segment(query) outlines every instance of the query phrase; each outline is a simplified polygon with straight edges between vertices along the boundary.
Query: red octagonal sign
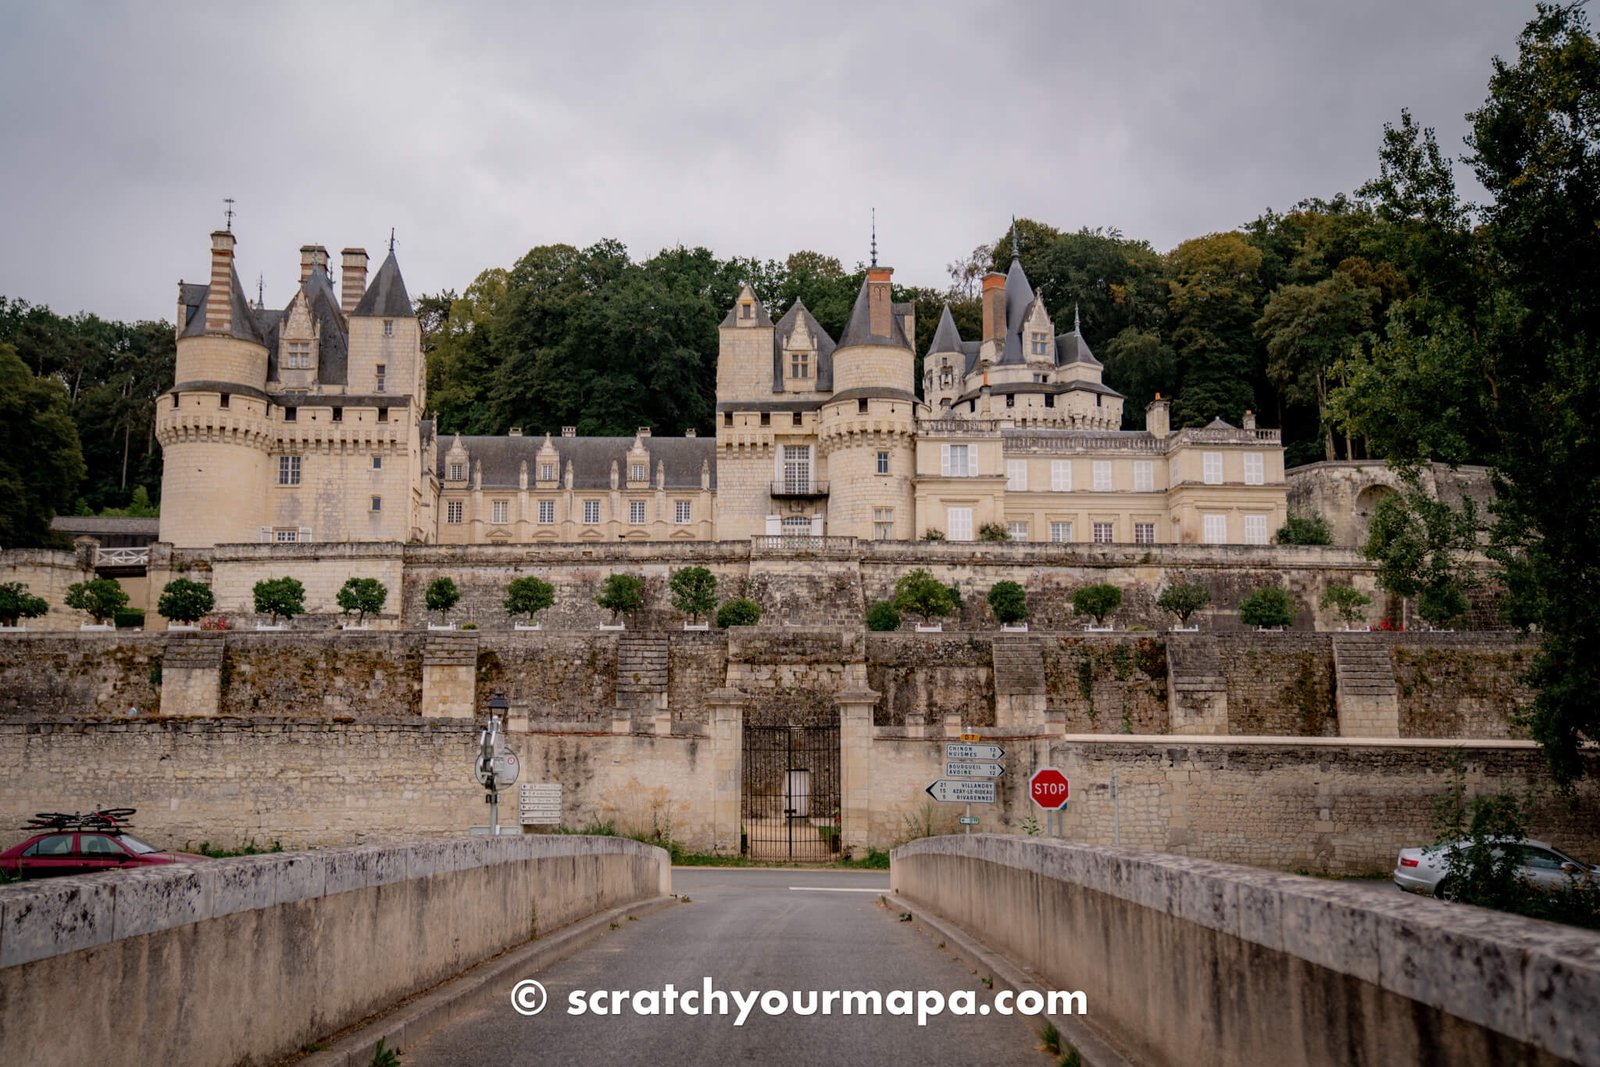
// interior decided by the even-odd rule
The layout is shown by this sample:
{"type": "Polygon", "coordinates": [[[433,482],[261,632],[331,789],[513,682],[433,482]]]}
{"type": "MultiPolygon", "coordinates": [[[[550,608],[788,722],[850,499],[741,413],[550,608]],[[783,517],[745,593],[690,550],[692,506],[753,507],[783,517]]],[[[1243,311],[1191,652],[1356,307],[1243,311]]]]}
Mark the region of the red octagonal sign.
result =
{"type": "Polygon", "coordinates": [[[1029,794],[1034,803],[1044,809],[1057,810],[1064,808],[1068,804],[1069,784],[1067,777],[1056,768],[1047,767],[1034,772],[1029,781],[1029,794]]]}

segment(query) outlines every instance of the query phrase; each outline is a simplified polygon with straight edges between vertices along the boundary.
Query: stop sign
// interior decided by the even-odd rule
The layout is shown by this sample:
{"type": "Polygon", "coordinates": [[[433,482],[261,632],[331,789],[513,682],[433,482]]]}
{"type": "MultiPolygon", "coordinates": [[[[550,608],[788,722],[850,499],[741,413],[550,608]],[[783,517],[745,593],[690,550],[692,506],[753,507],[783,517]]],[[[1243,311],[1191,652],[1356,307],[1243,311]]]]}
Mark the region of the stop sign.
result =
{"type": "Polygon", "coordinates": [[[1069,784],[1067,777],[1056,768],[1046,767],[1034,772],[1029,781],[1029,793],[1034,803],[1042,808],[1049,810],[1058,810],[1064,808],[1068,802],[1069,784]]]}

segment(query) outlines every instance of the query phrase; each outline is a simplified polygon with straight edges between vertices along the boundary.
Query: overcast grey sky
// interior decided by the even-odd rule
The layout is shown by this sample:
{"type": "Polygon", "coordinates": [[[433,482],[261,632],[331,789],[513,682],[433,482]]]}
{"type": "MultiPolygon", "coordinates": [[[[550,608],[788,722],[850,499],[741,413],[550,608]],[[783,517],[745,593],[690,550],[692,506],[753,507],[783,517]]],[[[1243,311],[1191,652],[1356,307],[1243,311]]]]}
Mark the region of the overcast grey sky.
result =
{"type": "Polygon", "coordinates": [[[869,208],[876,206],[881,257],[905,284],[946,285],[945,265],[1001,231],[1012,213],[1066,228],[1111,225],[1166,250],[1185,238],[1241,225],[1267,209],[1351,189],[1374,173],[1382,126],[1407,106],[1458,155],[1467,111],[1482,103],[1492,55],[1512,56],[1532,0],[1253,0],[996,3],[478,3],[0,2],[0,293],[70,313],[85,309],[118,319],[172,318],[177,279],[205,280],[210,231],[222,224],[223,197],[236,198],[239,271],[251,293],[264,273],[267,303],[281,307],[296,280],[300,244],[382,249],[392,226],[411,293],[464,288],[482,268],[508,265],[535,244],[622,239],[637,259],[676,243],[769,259],[808,247],[853,264],[867,256],[869,208]]]}

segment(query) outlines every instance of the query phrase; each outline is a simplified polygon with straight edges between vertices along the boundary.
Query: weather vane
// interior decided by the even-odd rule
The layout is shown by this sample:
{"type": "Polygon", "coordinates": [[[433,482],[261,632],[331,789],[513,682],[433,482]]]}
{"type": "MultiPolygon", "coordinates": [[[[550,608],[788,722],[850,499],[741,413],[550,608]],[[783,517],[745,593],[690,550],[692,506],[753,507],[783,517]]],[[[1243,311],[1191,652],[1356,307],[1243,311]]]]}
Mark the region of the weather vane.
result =
{"type": "Polygon", "coordinates": [[[232,198],[225,198],[225,203],[227,206],[225,210],[226,224],[226,230],[231,233],[231,225],[235,213],[233,205],[236,201],[232,198]]]}
{"type": "Polygon", "coordinates": [[[871,266],[877,267],[877,249],[875,219],[875,206],[871,210],[871,266]]]}
{"type": "Polygon", "coordinates": [[[389,242],[389,252],[392,256],[394,252],[395,246],[395,229],[391,226],[391,234],[389,242]]]}

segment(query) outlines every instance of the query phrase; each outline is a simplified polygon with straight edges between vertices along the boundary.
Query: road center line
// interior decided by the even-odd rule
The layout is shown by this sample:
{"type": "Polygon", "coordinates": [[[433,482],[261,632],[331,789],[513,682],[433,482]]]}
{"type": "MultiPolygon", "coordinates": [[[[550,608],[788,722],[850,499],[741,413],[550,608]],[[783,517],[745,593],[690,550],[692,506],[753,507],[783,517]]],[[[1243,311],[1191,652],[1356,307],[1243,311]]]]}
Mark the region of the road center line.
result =
{"type": "Polygon", "coordinates": [[[835,887],[798,886],[789,886],[788,889],[792,891],[846,892],[886,894],[889,890],[881,888],[835,887]]]}

